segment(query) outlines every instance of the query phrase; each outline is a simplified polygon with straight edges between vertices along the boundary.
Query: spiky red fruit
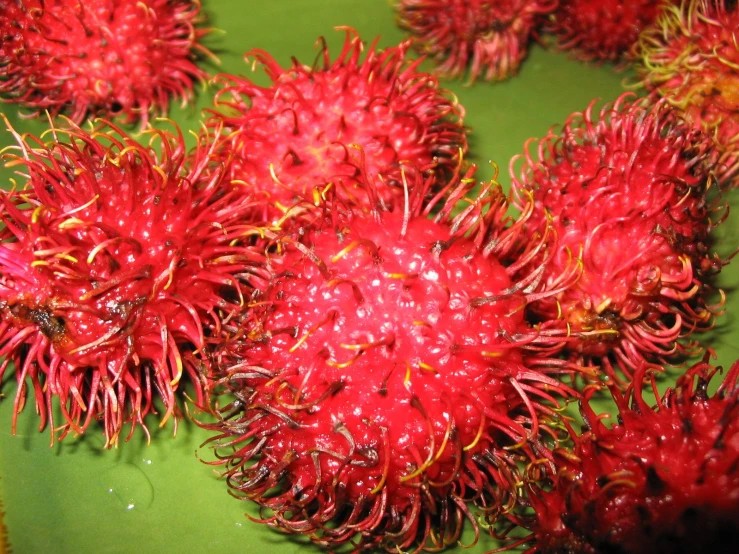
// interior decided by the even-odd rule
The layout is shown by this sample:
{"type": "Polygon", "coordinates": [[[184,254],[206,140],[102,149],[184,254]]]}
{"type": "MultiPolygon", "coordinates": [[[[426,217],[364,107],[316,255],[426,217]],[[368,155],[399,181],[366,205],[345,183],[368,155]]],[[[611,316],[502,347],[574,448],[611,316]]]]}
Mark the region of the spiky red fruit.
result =
{"type": "Polygon", "coordinates": [[[734,187],[739,186],[739,41],[739,12],[735,4],[720,0],[691,0],[681,6],[665,10],[655,24],[642,34],[637,50],[637,56],[640,60],[637,71],[647,88],[684,112],[688,120],[714,138],[720,153],[718,172],[719,179],[734,187]]]}
{"type": "Polygon", "coordinates": [[[692,554],[698,552],[735,552],[739,534],[739,362],[734,364],[715,395],[709,396],[706,388],[716,370],[704,362],[695,365],[679,378],[676,386],[660,396],[654,385],[656,404],[653,409],[643,400],[641,379],[637,379],[625,398],[613,391],[619,410],[619,423],[608,428],[586,403],[582,410],[589,428],[581,435],[572,434],[575,444],[573,450],[561,448],[554,451],[554,461],[558,469],[550,491],[531,487],[531,503],[536,513],[536,519],[525,523],[533,532],[536,544],[527,552],[589,554],[609,552],[635,554],[692,554]]]}
{"type": "Polygon", "coordinates": [[[244,78],[226,75],[220,77],[227,84],[218,94],[216,103],[222,110],[211,121],[232,131],[231,141],[222,154],[233,157],[232,178],[247,184],[265,198],[266,220],[278,219],[293,205],[335,185],[347,195],[367,196],[359,190],[375,187],[381,202],[391,204],[403,196],[403,182],[415,182],[412,176],[403,174],[417,168],[426,176],[436,173],[440,181],[451,175],[467,145],[462,119],[464,112],[450,93],[440,88],[435,78],[418,70],[418,61],[411,62],[406,58],[409,43],[379,51],[374,42],[361,61],[363,43],[353,30],[347,29],[343,51],[331,62],[325,42],[320,57],[322,64],[317,68],[307,67],[294,60],[291,68],[285,70],[266,52],[254,49],[249,55],[264,66],[272,84],[263,88],[244,78]]]}
{"type": "Polygon", "coordinates": [[[544,321],[561,320],[573,334],[567,346],[580,358],[602,364],[611,377],[617,378],[610,364],[615,359],[627,375],[645,359],[661,361],[687,349],[679,340],[697,330],[711,328],[718,307],[707,305],[710,275],[721,268],[721,261],[709,251],[710,232],[716,223],[709,217],[720,208],[709,199],[712,187],[710,138],[681,120],[664,102],[654,105],[645,99],[633,101],[623,94],[613,105],[605,105],[596,121],[592,114],[594,103],[584,112],[571,115],[560,131],[555,126],[539,144],[535,157],[528,149],[518,176],[511,161],[511,172],[518,197],[526,203],[533,196],[536,206],[529,222],[531,233],[551,220],[560,241],[545,278],[558,275],[579,257],[583,272],[577,284],[553,298],[545,298],[532,309],[544,321]]]}
{"type": "Polygon", "coordinates": [[[224,359],[231,362],[218,381],[238,400],[219,410],[221,419],[215,426],[218,457],[234,495],[255,501],[270,512],[263,520],[283,530],[308,534],[313,541],[332,548],[353,540],[358,548],[436,548],[457,542],[465,518],[477,525],[464,503],[472,500],[491,521],[511,508],[516,492],[519,460],[538,458],[539,418],[551,413],[546,401],[571,391],[546,373],[559,372],[557,363],[536,352],[537,345],[546,349],[550,341],[525,324],[523,314],[530,283],[496,261],[511,238],[499,220],[507,205],[499,187],[491,184],[454,219],[450,209],[471,184],[463,182],[433,221],[426,217],[433,204],[422,209],[418,194],[407,210],[362,212],[324,203],[325,216],[293,238],[278,240],[280,255],[269,256],[270,279],[256,285],[260,293],[251,300],[252,311],[224,359]]]}
{"type": "Polygon", "coordinates": [[[55,140],[49,143],[17,135],[19,155],[5,152],[6,166],[22,166],[26,188],[0,193],[0,356],[5,357],[0,368],[0,379],[12,361],[18,381],[13,420],[26,404],[29,379],[43,427],[48,420],[54,433],[83,432],[95,418],[102,419],[108,446],[116,444],[123,424],[131,423],[131,433],[154,408],[153,397],[158,396],[164,407],[163,424],[177,409],[174,395],[184,374],[189,375],[200,396],[197,351],[205,345],[205,337],[219,333],[221,320],[239,309],[237,278],[249,272],[248,250],[230,244],[249,230],[240,218],[249,208],[242,195],[223,185],[224,171],[211,163],[211,137],[202,137],[194,154],[186,155],[183,137],[155,130],[152,143],[160,143],[162,153],[141,145],[112,125],[91,136],[70,123],[71,131],[54,130],[55,140]],[[54,405],[59,404],[65,421],[58,429],[53,420],[54,405]]]}
{"type": "Polygon", "coordinates": [[[673,0],[560,0],[559,6],[552,15],[545,29],[554,34],[559,48],[570,52],[576,57],[585,61],[601,61],[620,62],[637,43],[640,32],[653,22],[665,5],[673,0]]]}
{"type": "Polygon", "coordinates": [[[112,115],[120,113],[127,122],[146,121],[151,113],[166,113],[171,97],[186,101],[192,96],[193,81],[205,79],[206,73],[194,64],[199,53],[210,54],[198,41],[209,31],[196,27],[202,20],[199,0],[11,0],[3,2],[0,13],[0,100],[20,103],[40,111],[47,110],[54,114],[64,111],[78,124],[90,114],[112,115]]]}
{"type": "Polygon", "coordinates": [[[409,31],[418,50],[436,61],[441,74],[450,78],[460,78],[468,73],[471,83],[480,78],[489,81],[504,80],[516,74],[527,53],[537,19],[555,9],[558,0],[396,0],[396,7],[399,25],[409,31]]]}

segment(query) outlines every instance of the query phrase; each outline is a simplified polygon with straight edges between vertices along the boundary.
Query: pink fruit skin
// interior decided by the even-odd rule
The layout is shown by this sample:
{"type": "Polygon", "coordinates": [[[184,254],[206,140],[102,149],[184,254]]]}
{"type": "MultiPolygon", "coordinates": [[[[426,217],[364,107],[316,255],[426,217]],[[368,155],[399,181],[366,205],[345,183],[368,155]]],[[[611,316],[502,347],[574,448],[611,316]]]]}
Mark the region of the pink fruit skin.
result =
{"type": "Polygon", "coordinates": [[[25,105],[40,112],[67,113],[78,124],[91,115],[109,116],[120,113],[127,123],[141,121],[143,127],[152,113],[165,114],[172,98],[187,102],[192,96],[194,81],[205,80],[207,73],[195,64],[200,55],[212,55],[198,42],[208,31],[198,26],[202,19],[199,0],[26,0],[18,1],[3,2],[0,21],[0,99],[25,105]]]}

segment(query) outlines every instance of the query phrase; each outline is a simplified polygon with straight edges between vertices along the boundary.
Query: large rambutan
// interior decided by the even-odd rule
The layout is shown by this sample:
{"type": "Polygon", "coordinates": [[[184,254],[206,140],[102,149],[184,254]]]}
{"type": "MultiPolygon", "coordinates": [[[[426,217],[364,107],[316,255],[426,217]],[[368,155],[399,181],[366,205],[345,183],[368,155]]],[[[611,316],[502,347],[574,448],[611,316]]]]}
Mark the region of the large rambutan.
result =
{"type": "Polygon", "coordinates": [[[542,417],[550,417],[554,399],[573,392],[550,375],[561,371],[558,360],[549,360],[544,353],[556,339],[526,324],[523,308],[537,286],[535,277],[519,275],[520,266],[504,267],[497,261],[512,242],[518,227],[503,228],[501,217],[508,205],[498,184],[490,183],[454,218],[449,212],[473,184],[463,178],[433,220],[427,217],[435,202],[423,206],[422,186],[414,188],[405,209],[360,211],[328,201],[322,205],[323,217],[296,233],[278,238],[267,266],[272,277],[256,286],[249,316],[241,321],[240,333],[221,351],[217,386],[236,396],[234,401],[215,410],[220,420],[212,426],[218,461],[235,496],[253,500],[264,509],[264,522],[286,531],[303,533],[322,546],[335,547],[351,541],[357,549],[435,549],[457,542],[466,518],[479,530],[465,503],[472,500],[490,522],[512,507],[517,492],[520,460],[538,459],[542,417]]]}
{"type": "Polygon", "coordinates": [[[635,554],[691,554],[699,552],[733,553],[739,541],[739,364],[735,363],[714,395],[710,397],[706,389],[716,370],[704,361],[694,366],[678,379],[676,386],[660,396],[652,380],[657,405],[651,408],[643,398],[641,378],[635,380],[624,398],[615,388],[613,394],[619,409],[618,423],[608,428],[585,401],[581,408],[588,427],[580,436],[570,430],[575,447],[554,449],[556,472],[544,490],[535,485],[530,487],[530,498],[536,517],[519,522],[533,531],[534,544],[528,552],[586,554],[614,553],[635,554]]]}
{"type": "MultiPolygon", "coordinates": [[[[262,88],[246,78],[227,75],[219,76],[226,86],[217,93],[216,104],[222,110],[215,113],[211,121],[233,132],[224,155],[233,156],[232,178],[247,184],[264,197],[265,219],[278,219],[295,204],[335,185],[346,195],[357,195],[356,190],[374,185],[382,203],[392,203],[403,196],[402,173],[414,168],[441,181],[450,176],[467,146],[462,119],[464,112],[450,93],[440,88],[435,78],[417,70],[420,62],[407,59],[408,42],[381,51],[373,43],[361,60],[363,45],[355,31],[347,29],[342,53],[332,62],[324,42],[318,67],[307,67],[294,60],[291,68],[283,69],[266,51],[254,50],[246,56],[262,64],[273,84],[262,88]]],[[[409,175],[408,182],[416,182],[409,175]]]]}
{"type": "Polygon", "coordinates": [[[145,124],[151,112],[165,113],[172,97],[186,101],[192,96],[193,81],[205,79],[206,73],[194,64],[199,54],[211,55],[198,41],[209,31],[196,26],[202,21],[199,0],[9,0],[3,2],[0,11],[0,100],[20,103],[40,111],[47,110],[54,114],[65,111],[77,124],[90,114],[110,115],[121,114],[127,122],[141,121],[145,124]]]}
{"type": "Polygon", "coordinates": [[[545,29],[554,34],[559,48],[570,52],[576,57],[585,61],[601,61],[620,62],[636,44],[641,31],[652,23],[669,0],[560,0],[559,5],[550,18],[545,29]]]}
{"type": "Polygon", "coordinates": [[[244,196],[226,184],[223,169],[212,162],[212,137],[202,136],[196,150],[187,156],[182,135],[153,130],[152,140],[162,151],[141,145],[110,124],[91,136],[70,122],[68,131],[53,129],[54,140],[49,143],[16,134],[18,155],[7,149],[3,155],[6,167],[21,167],[25,188],[0,192],[0,358],[0,380],[12,362],[17,378],[13,422],[26,403],[30,381],[42,427],[50,421],[53,434],[82,433],[94,419],[102,419],[108,446],[116,444],[123,425],[130,422],[132,433],[147,413],[154,412],[153,397],[158,396],[164,407],[163,424],[177,409],[175,395],[184,374],[189,376],[201,398],[198,350],[205,346],[205,338],[219,333],[221,321],[240,309],[240,281],[250,273],[249,248],[231,244],[250,232],[241,217],[249,208],[244,196]],[[54,407],[58,402],[64,421],[58,429],[54,423],[54,407]]]}
{"type": "Polygon", "coordinates": [[[739,12],[735,3],[722,0],[689,0],[665,10],[652,27],[648,28],[640,38],[636,53],[640,61],[637,72],[648,89],[683,111],[688,120],[714,138],[720,153],[718,175],[719,181],[739,187],[739,44],[736,39],[739,32],[739,12]]]}
{"type": "Polygon", "coordinates": [[[503,80],[517,73],[519,66],[527,55],[529,45],[537,19],[555,9],[559,0],[395,0],[399,25],[410,32],[419,51],[435,60],[442,75],[451,78],[460,78],[468,73],[471,83],[480,77],[488,81],[503,80]]]}
{"type": "Polygon", "coordinates": [[[527,149],[519,174],[514,169],[517,159],[511,162],[512,183],[521,202],[528,203],[533,196],[535,207],[528,224],[531,233],[551,222],[558,236],[558,247],[546,272],[556,276],[576,257],[582,261],[582,274],[576,285],[531,307],[542,321],[560,321],[573,332],[567,347],[579,358],[599,363],[610,376],[616,378],[611,363],[615,360],[627,376],[642,360],[663,361],[690,349],[678,339],[711,327],[719,306],[709,306],[710,276],[721,268],[722,261],[710,253],[710,231],[718,223],[710,218],[722,209],[711,196],[716,189],[711,172],[712,146],[710,138],[681,119],[665,102],[653,106],[648,99],[631,101],[626,93],[613,104],[604,106],[598,120],[592,116],[593,104],[583,113],[572,114],[561,129],[555,127],[539,142],[535,155],[527,149]]]}

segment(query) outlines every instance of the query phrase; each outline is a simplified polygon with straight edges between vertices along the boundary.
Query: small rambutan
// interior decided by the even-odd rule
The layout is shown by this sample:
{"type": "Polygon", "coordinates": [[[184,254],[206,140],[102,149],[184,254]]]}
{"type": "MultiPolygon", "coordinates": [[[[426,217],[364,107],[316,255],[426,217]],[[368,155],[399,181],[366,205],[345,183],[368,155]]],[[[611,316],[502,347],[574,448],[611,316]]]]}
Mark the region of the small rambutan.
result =
{"type": "Polygon", "coordinates": [[[615,360],[627,376],[645,359],[659,363],[691,348],[679,340],[698,330],[710,329],[721,306],[709,306],[710,278],[724,263],[710,251],[710,232],[718,222],[710,218],[723,209],[711,196],[717,190],[711,173],[713,148],[709,137],[682,120],[664,101],[653,106],[648,99],[630,100],[628,93],[602,109],[599,120],[593,117],[593,102],[584,113],[572,114],[561,129],[554,127],[539,143],[535,154],[529,151],[510,162],[514,188],[521,202],[536,201],[529,223],[530,233],[552,223],[558,238],[558,246],[546,271],[556,276],[576,257],[581,260],[582,274],[577,284],[554,297],[544,298],[530,308],[543,321],[561,321],[573,333],[567,347],[578,358],[599,363],[611,378],[618,379],[611,364],[615,360]],[[523,163],[518,175],[514,165],[523,157],[523,163]]]}
{"type": "Polygon", "coordinates": [[[533,545],[527,552],[548,553],[595,554],[611,552],[629,554],[691,554],[699,552],[734,553],[739,537],[739,363],[735,363],[713,397],[707,391],[709,382],[717,370],[704,361],[695,365],[679,378],[675,387],[660,395],[652,378],[656,405],[651,408],[643,398],[641,374],[624,398],[617,389],[612,390],[619,412],[617,424],[608,428],[585,400],[581,409],[587,424],[585,431],[579,435],[570,430],[575,447],[554,449],[556,472],[549,485],[530,486],[530,501],[536,516],[518,521],[533,532],[533,545]]]}
{"type": "Polygon", "coordinates": [[[197,26],[203,20],[199,0],[10,0],[3,2],[0,11],[0,101],[17,102],[39,111],[47,110],[54,114],[65,112],[78,124],[89,115],[99,114],[106,116],[121,114],[127,123],[141,120],[145,126],[151,112],[163,115],[167,110],[171,97],[187,102],[192,95],[193,83],[206,77],[206,73],[195,64],[199,55],[212,55],[198,41],[209,31],[197,26]]]}
{"type": "Polygon", "coordinates": [[[637,42],[640,32],[653,22],[665,5],[673,0],[559,0],[559,6],[553,13],[545,26],[546,30],[556,36],[558,48],[569,52],[582,61],[597,61],[622,62],[637,42]]]}
{"type": "Polygon", "coordinates": [[[449,78],[460,78],[469,73],[470,83],[481,77],[487,81],[504,80],[516,74],[520,65],[528,53],[528,47],[538,18],[542,15],[553,12],[559,0],[504,0],[500,1],[480,0],[395,0],[399,26],[409,31],[418,50],[435,61],[441,74],[449,78]]]}
{"type": "Polygon", "coordinates": [[[739,187],[739,45],[737,38],[739,31],[739,12],[735,3],[722,0],[689,0],[665,10],[653,25],[643,32],[636,49],[637,72],[647,89],[683,111],[687,120],[713,137],[720,152],[718,175],[720,182],[739,187]]]}
{"type": "Polygon", "coordinates": [[[321,205],[323,216],[297,233],[278,237],[267,267],[272,277],[256,286],[249,316],[240,321],[241,331],[222,351],[214,386],[236,397],[230,404],[214,407],[219,421],[206,427],[217,431],[212,440],[233,496],[254,500],[265,510],[262,521],[288,532],[303,533],[316,543],[333,548],[352,541],[355,549],[436,549],[458,542],[465,519],[480,531],[466,504],[473,501],[491,523],[515,504],[520,461],[538,459],[538,443],[546,428],[539,419],[551,417],[555,398],[574,393],[550,374],[560,373],[559,362],[543,355],[554,339],[526,324],[523,310],[534,283],[497,261],[519,228],[500,225],[508,203],[497,183],[485,184],[479,197],[464,199],[466,208],[454,218],[450,210],[471,188],[469,173],[453,190],[433,220],[427,217],[435,202],[423,206],[422,185],[414,188],[404,211],[346,209],[331,200],[321,205]]]}
{"type": "Polygon", "coordinates": [[[158,396],[164,407],[163,424],[177,409],[175,395],[184,374],[189,376],[202,403],[198,350],[205,346],[205,337],[219,334],[221,321],[240,309],[240,282],[251,270],[250,250],[231,243],[251,232],[240,217],[250,209],[242,194],[224,185],[225,170],[212,162],[212,137],[202,136],[194,153],[187,155],[182,135],[152,130],[152,143],[160,143],[161,153],[136,142],[110,123],[91,136],[69,121],[69,130],[52,129],[53,142],[15,134],[18,154],[7,148],[3,155],[6,167],[20,167],[26,184],[21,190],[0,191],[0,358],[0,380],[12,362],[17,376],[13,424],[26,403],[29,379],[42,427],[50,421],[53,439],[58,430],[62,438],[71,430],[81,434],[94,419],[102,419],[108,446],[116,445],[123,424],[131,423],[131,434],[147,413],[154,412],[153,397],[158,396]],[[54,407],[58,403],[65,422],[57,428],[54,423],[54,407]]]}
{"type": "MultiPolygon", "coordinates": [[[[363,44],[354,30],[347,29],[342,53],[332,62],[325,41],[316,67],[305,66],[294,60],[290,69],[283,69],[266,51],[254,50],[246,55],[263,65],[272,83],[262,88],[246,78],[224,75],[218,77],[226,85],[217,93],[216,106],[222,110],[215,113],[210,122],[223,126],[232,133],[224,154],[233,157],[232,178],[248,185],[264,197],[265,218],[269,221],[280,218],[295,204],[335,184],[346,195],[357,195],[355,189],[369,187],[368,182],[374,183],[380,202],[391,204],[403,196],[403,172],[415,167],[425,175],[441,181],[451,176],[467,146],[462,119],[464,112],[450,93],[440,88],[435,78],[417,70],[420,62],[407,59],[408,42],[380,51],[373,42],[362,61],[363,44]]],[[[409,175],[407,182],[416,182],[409,175]]]]}

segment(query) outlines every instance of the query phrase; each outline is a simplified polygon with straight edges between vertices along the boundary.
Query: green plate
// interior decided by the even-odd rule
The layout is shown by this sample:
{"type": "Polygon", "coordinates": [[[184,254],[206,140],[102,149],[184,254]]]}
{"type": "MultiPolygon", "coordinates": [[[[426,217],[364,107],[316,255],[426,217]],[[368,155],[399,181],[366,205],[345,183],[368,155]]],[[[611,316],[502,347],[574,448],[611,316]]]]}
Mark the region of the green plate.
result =
{"type": "MultiPolygon", "coordinates": [[[[98,554],[132,552],[147,554],[175,552],[181,554],[256,552],[287,554],[301,549],[319,551],[299,538],[285,536],[244,518],[244,512],[255,513],[249,505],[230,496],[212,468],[196,460],[195,453],[207,434],[188,421],[182,422],[175,438],[171,424],[155,432],[148,447],[141,433],[112,451],[104,450],[102,434],[91,428],[83,438],[70,437],[50,449],[48,429],[39,434],[32,404],[21,416],[16,437],[9,433],[15,385],[11,376],[2,389],[7,398],[0,402],[0,493],[9,543],[13,553],[98,554]]],[[[460,82],[446,83],[467,110],[473,158],[481,167],[479,177],[488,178],[493,174],[491,159],[501,165],[501,182],[508,186],[507,165],[511,156],[521,151],[525,139],[542,134],[573,111],[582,110],[594,97],[612,101],[624,90],[621,83],[625,75],[614,72],[610,66],[595,67],[570,60],[565,56],[534,47],[518,76],[502,84],[479,84],[469,87],[460,82]]],[[[354,26],[367,42],[380,34],[382,46],[395,44],[405,36],[394,24],[392,8],[387,0],[203,0],[212,24],[225,32],[212,36],[209,42],[221,59],[220,71],[239,74],[251,73],[241,54],[255,46],[271,52],[280,63],[287,64],[293,54],[306,64],[314,60],[316,37],[326,36],[334,54],[338,53],[344,35],[333,30],[335,26],[354,26]]],[[[717,351],[719,363],[728,364],[739,358],[739,336],[734,330],[735,314],[739,313],[739,270],[731,265],[721,274],[721,284],[728,292],[727,311],[716,330],[702,338],[717,351]]],[[[197,106],[172,110],[172,118],[185,128],[197,129],[199,109],[211,103],[211,91],[201,91],[197,106]]],[[[43,122],[20,119],[17,106],[0,105],[17,130],[38,133],[45,129],[43,122]]],[[[738,248],[739,223],[734,217],[721,228],[723,254],[738,248]]],[[[497,544],[484,534],[472,552],[485,552],[497,544]]],[[[0,183],[7,187],[10,170],[0,168],[0,183]]],[[[0,130],[0,148],[12,142],[9,134],[0,130]]],[[[739,195],[733,193],[732,203],[739,204],[739,195]]]]}

